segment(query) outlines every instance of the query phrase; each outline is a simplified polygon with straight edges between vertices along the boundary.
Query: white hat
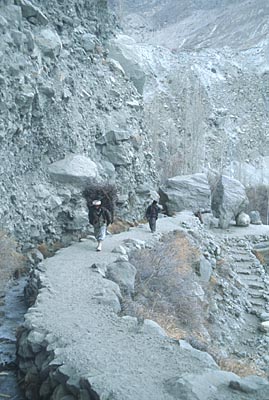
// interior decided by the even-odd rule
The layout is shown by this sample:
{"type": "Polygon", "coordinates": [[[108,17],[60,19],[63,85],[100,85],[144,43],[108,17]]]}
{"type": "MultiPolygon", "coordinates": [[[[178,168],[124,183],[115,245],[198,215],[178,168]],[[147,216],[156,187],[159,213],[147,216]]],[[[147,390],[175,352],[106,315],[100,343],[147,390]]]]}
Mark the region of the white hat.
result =
{"type": "Polygon", "coordinates": [[[94,205],[101,205],[101,201],[99,200],[95,200],[91,203],[94,205]]]}

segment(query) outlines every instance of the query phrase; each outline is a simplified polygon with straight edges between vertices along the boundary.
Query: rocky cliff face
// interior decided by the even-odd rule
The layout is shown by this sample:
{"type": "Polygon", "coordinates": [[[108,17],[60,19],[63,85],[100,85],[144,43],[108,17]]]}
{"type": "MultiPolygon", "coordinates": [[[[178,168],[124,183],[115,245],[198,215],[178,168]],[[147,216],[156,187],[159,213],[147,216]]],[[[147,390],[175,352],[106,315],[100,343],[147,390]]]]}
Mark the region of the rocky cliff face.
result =
{"type": "Polygon", "coordinates": [[[108,12],[106,0],[90,1],[70,1],[50,0],[46,1],[7,0],[0,2],[0,85],[1,89],[0,108],[0,147],[1,200],[0,215],[2,227],[9,230],[24,242],[42,241],[46,238],[59,239],[63,232],[73,232],[86,226],[87,222],[86,206],[81,194],[85,180],[92,178],[116,183],[122,202],[121,212],[128,214],[129,219],[136,217],[144,206],[136,191],[139,185],[146,184],[148,189],[155,186],[156,177],[152,158],[149,152],[149,139],[143,123],[142,99],[133,84],[126,77],[118,64],[108,59],[105,42],[112,33],[115,22],[108,12]]]}
{"type": "Polygon", "coordinates": [[[252,185],[268,182],[268,92],[268,19],[269,7],[266,1],[193,1],[156,1],[148,3],[137,1],[116,2],[114,6],[119,14],[126,33],[134,37],[137,42],[137,51],[144,55],[140,67],[145,71],[146,79],[144,94],[146,122],[153,137],[154,153],[163,179],[175,175],[197,172],[207,168],[213,168],[241,180],[243,184],[252,185]]]}
{"type": "Polygon", "coordinates": [[[60,239],[63,233],[73,233],[87,228],[87,209],[81,193],[87,179],[115,182],[119,192],[118,215],[130,220],[141,217],[147,200],[158,187],[158,182],[172,176],[200,172],[213,169],[238,179],[244,184],[253,186],[269,182],[268,111],[269,94],[268,79],[268,49],[267,30],[269,7],[266,1],[196,1],[190,2],[156,1],[55,1],[4,0],[0,7],[0,85],[1,89],[0,110],[0,148],[1,199],[0,215],[2,227],[11,231],[23,242],[41,242],[48,238],[60,239]],[[135,37],[123,35],[114,36],[117,23],[109,9],[114,7],[126,33],[135,37]]]}

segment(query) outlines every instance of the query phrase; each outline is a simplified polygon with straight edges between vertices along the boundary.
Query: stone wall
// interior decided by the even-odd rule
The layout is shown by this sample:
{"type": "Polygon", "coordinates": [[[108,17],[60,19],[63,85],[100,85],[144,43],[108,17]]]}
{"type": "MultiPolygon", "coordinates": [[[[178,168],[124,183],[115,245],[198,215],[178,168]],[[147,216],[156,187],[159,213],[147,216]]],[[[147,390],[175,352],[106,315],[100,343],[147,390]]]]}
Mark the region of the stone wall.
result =
{"type": "Polygon", "coordinates": [[[53,335],[43,331],[24,328],[19,333],[18,337],[19,343],[18,352],[18,356],[20,360],[19,365],[20,370],[19,377],[24,379],[25,394],[27,399],[48,399],[61,400],[65,399],[72,400],[76,399],[85,400],[96,400],[100,398],[91,388],[91,385],[88,379],[77,376],[70,366],[65,366],[61,361],[61,349],[53,347],[53,335]]]}

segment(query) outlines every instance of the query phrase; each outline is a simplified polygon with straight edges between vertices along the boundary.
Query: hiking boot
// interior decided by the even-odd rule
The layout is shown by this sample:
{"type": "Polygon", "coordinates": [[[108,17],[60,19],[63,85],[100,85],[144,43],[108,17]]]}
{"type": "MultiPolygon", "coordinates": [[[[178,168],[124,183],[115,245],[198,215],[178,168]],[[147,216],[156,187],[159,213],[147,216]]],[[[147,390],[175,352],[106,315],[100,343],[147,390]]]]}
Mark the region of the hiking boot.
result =
{"type": "Polygon", "coordinates": [[[102,243],[100,242],[98,242],[98,247],[97,245],[96,251],[101,251],[102,247],[102,243]]]}

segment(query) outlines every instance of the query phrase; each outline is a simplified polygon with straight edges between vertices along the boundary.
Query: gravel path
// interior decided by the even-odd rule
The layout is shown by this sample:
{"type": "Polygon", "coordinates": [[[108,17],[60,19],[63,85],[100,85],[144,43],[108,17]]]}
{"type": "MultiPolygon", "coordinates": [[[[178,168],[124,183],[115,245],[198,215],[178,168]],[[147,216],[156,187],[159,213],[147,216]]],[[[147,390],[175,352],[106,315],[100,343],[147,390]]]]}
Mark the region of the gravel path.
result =
{"type": "MultiPolygon", "coordinates": [[[[60,357],[64,363],[70,365],[81,376],[91,377],[93,388],[99,393],[114,393],[120,399],[168,400],[175,397],[169,395],[165,388],[165,381],[183,372],[197,372],[210,367],[216,368],[215,364],[207,354],[192,349],[191,353],[195,360],[194,364],[190,363],[190,350],[184,349],[175,341],[153,332],[149,333],[144,327],[140,327],[131,319],[119,317],[107,307],[99,303],[99,299],[105,290],[105,279],[91,268],[92,263],[111,263],[120,255],[110,252],[125,239],[137,239],[151,242],[158,234],[151,234],[147,226],[142,226],[123,233],[107,236],[101,253],[95,251],[96,244],[90,240],[75,244],[65,249],[60,250],[53,258],[45,260],[42,266],[46,286],[39,295],[35,306],[32,311],[36,317],[36,324],[54,334],[60,340],[58,344],[60,357]]],[[[163,218],[158,221],[158,231],[162,233],[168,232],[179,228],[181,221],[181,217],[175,218],[163,218]]]]}
{"type": "MultiPolygon", "coordinates": [[[[178,342],[136,323],[132,318],[121,318],[101,301],[111,290],[111,282],[104,278],[90,266],[94,263],[110,263],[120,256],[111,251],[126,239],[138,239],[150,243],[158,239],[159,235],[180,228],[182,222],[189,218],[195,221],[190,213],[184,213],[172,218],[161,218],[157,223],[157,234],[151,234],[147,225],[143,225],[120,234],[107,236],[101,253],[95,251],[96,244],[91,240],[76,243],[69,247],[61,250],[52,258],[47,259],[41,264],[43,288],[38,296],[35,306],[30,309],[31,319],[35,321],[35,325],[55,335],[55,347],[59,348],[58,357],[68,368],[72,368],[76,374],[90,378],[93,389],[104,398],[111,398],[119,400],[164,400],[175,399],[168,387],[167,381],[184,373],[200,373],[213,369],[218,369],[212,358],[206,353],[182,347],[178,342]]],[[[235,396],[228,399],[239,399],[235,396]]]]}

